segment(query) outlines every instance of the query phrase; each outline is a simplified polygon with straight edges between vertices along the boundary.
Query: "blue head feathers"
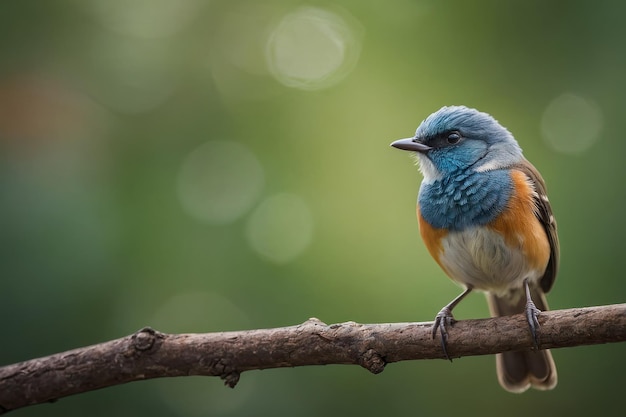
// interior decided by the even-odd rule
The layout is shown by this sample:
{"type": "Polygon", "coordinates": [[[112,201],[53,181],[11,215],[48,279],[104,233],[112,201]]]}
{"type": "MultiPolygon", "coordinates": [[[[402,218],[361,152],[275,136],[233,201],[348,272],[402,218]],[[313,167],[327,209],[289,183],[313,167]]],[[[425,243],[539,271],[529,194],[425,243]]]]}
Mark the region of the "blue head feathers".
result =
{"type": "Polygon", "coordinates": [[[412,141],[426,146],[417,151],[421,170],[427,182],[440,178],[456,171],[470,169],[480,172],[488,171],[506,167],[519,162],[523,159],[522,152],[516,141],[508,130],[502,126],[489,114],[463,106],[447,106],[430,115],[420,124],[412,141]]]}
{"type": "Polygon", "coordinates": [[[488,142],[496,142],[500,141],[515,142],[509,131],[503,127],[489,114],[470,108],[463,106],[445,106],[430,115],[421,123],[416,132],[416,138],[426,138],[430,136],[435,136],[453,130],[459,131],[467,136],[476,139],[484,140],[488,142]]]}

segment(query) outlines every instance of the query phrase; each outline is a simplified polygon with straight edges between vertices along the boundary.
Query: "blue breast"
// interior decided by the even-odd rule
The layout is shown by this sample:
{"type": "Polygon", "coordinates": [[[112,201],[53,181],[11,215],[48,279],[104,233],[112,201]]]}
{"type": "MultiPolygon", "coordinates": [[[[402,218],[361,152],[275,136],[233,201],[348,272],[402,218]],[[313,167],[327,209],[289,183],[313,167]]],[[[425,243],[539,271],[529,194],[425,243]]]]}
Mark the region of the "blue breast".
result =
{"type": "Polygon", "coordinates": [[[418,198],[419,207],[423,218],[434,227],[460,231],[472,226],[484,225],[496,218],[505,209],[513,188],[513,183],[508,170],[498,170],[483,172],[478,172],[471,170],[459,170],[441,179],[429,184],[422,183],[418,198]]]}

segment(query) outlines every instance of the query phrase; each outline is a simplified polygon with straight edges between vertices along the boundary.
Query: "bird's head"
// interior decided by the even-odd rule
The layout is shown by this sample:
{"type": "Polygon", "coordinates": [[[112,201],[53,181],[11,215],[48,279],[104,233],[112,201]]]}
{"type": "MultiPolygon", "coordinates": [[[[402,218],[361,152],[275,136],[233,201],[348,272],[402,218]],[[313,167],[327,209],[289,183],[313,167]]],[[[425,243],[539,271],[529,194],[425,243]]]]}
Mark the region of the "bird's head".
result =
{"type": "Polygon", "coordinates": [[[395,141],[390,145],[399,149],[415,152],[425,181],[431,182],[460,170],[473,169],[477,171],[486,171],[502,168],[516,163],[523,159],[522,152],[518,144],[509,131],[498,123],[491,115],[463,106],[447,106],[428,116],[418,127],[414,137],[395,141]]]}

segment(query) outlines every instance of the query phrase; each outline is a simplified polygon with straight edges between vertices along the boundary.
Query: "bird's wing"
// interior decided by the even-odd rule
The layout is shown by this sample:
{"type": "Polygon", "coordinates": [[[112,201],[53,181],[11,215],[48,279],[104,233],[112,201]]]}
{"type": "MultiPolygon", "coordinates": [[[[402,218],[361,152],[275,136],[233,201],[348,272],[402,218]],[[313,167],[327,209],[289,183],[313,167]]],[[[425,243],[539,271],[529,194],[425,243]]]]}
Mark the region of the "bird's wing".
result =
{"type": "Polygon", "coordinates": [[[550,258],[544,274],[540,282],[541,287],[544,292],[548,292],[551,288],[555,280],[559,268],[560,247],[557,232],[557,226],[550,203],[547,196],[546,186],[544,181],[537,169],[528,161],[524,159],[521,163],[513,167],[526,175],[534,186],[536,192],[535,201],[537,209],[535,213],[542,225],[548,238],[550,247],[550,258]]]}

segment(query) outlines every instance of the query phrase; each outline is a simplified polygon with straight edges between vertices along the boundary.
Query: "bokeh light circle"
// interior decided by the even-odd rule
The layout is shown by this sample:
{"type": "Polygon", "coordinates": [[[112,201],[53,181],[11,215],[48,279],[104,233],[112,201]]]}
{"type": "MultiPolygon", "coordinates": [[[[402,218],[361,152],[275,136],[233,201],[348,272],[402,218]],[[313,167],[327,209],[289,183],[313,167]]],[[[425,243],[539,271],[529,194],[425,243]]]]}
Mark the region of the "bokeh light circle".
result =
{"type": "Polygon", "coordinates": [[[181,168],[178,180],[178,192],[181,203],[185,211],[193,217],[201,221],[214,224],[221,224],[233,222],[248,211],[257,200],[264,186],[264,171],[256,156],[242,144],[231,141],[209,141],[197,148],[188,155],[181,168]]]}
{"type": "Polygon", "coordinates": [[[246,231],[249,244],[261,256],[276,263],[286,263],[296,258],[308,247],[312,240],[314,225],[310,210],[306,203],[297,195],[286,193],[282,193],[268,197],[255,210],[249,218],[246,231]]]}
{"type": "Polygon", "coordinates": [[[346,14],[314,7],[303,6],[284,16],[272,31],[266,47],[266,59],[270,71],[279,82],[289,87],[310,90],[326,88],[340,81],[354,68],[360,53],[360,25],[351,17],[346,14]]]}
{"type": "Polygon", "coordinates": [[[121,34],[150,39],[171,36],[182,30],[196,15],[201,5],[200,0],[87,0],[84,4],[88,7],[102,25],[110,30],[121,34]]]}
{"type": "Polygon", "coordinates": [[[566,93],[557,97],[548,105],[543,114],[541,125],[541,129],[544,140],[556,151],[569,154],[577,154],[585,151],[598,141],[603,125],[602,113],[597,104],[590,100],[571,93],[566,93]]]}

